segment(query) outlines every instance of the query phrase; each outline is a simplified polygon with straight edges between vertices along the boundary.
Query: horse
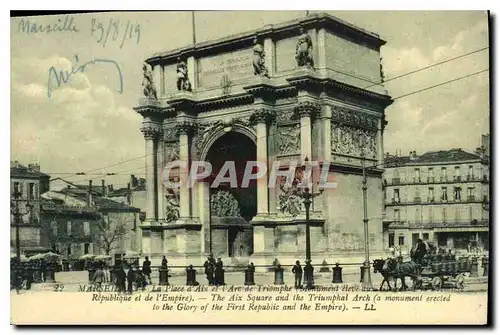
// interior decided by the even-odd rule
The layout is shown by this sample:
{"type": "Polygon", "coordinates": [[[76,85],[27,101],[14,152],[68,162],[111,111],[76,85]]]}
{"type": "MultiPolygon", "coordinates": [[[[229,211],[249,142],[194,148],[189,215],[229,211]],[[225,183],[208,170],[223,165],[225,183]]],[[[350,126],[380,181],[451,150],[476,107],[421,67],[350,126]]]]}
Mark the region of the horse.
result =
{"type": "Polygon", "coordinates": [[[395,278],[390,272],[387,266],[387,261],[383,259],[377,259],[373,261],[373,265],[374,273],[379,273],[383,276],[383,280],[380,286],[379,290],[382,291],[383,286],[386,282],[390,290],[392,290],[390,282],[390,279],[394,279],[395,283],[394,284],[396,289],[396,282],[395,278]]]}
{"type": "Polygon", "coordinates": [[[398,277],[402,281],[402,285],[401,289],[409,289],[405,282],[405,277],[409,277],[412,279],[413,283],[412,289],[414,289],[418,286],[420,282],[419,275],[420,269],[420,265],[413,261],[403,262],[399,262],[398,260],[389,258],[385,262],[384,267],[397,281],[398,277]]]}

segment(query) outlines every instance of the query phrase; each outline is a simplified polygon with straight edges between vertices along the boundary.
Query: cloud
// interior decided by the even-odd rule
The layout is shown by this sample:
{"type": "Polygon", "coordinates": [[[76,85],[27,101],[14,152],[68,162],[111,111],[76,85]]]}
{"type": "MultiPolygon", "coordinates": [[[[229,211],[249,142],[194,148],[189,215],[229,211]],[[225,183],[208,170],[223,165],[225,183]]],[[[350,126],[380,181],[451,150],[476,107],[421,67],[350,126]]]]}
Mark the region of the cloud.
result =
{"type": "MultiPolygon", "coordinates": [[[[488,51],[483,51],[466,57],[385,83],[390,95],[397,100],[385,111],[389,122],[384,140],[385,151],[394,151],[400,149],[427,151],[440,148],[459,147],[471,150],[478,145],[481,133],[487,131],[489,126],[489,100],[488,91],[489,85],[488,74],[484,73],[427,90],[423,89],[488,68],[488,51]],[[398,99],[396,97],[419,91],[420,92],[398,99]]],[[[487,20],[483,20],[457,33],[447,44],[439,46],[427,52],[415,47],[398,49],[388,48],[383,51],[384,70],[389,78],[421,68],[442,60],[452,58],[488,45],[487,28],[487,20]]]]}
{"type": "Polygon", "coordinates": [[[47,90],[46,81],[49,67],[55,64],[62,69],[71,69],[71,61],[63,57],[54,56],[46,59],[30,58],[27,67],[26,62],[19,59],[13,59],[12,64],[12,102],[13,110],[11,118],[12,157],[24,162],[39,161],[45,171],[81,171],[102,166],[103,160],[110,163],[123,160],[123,152],[115,154],[114,147],[125,146],[133,157],[143,154],[142,137],[139,131],[141,117],[130,108],[118,105],[116,101],[116,92],[102,84],[93,84],[86,73],[75,74],[70,83],[54,90],[51,99],[47,98],[47,90]]]}

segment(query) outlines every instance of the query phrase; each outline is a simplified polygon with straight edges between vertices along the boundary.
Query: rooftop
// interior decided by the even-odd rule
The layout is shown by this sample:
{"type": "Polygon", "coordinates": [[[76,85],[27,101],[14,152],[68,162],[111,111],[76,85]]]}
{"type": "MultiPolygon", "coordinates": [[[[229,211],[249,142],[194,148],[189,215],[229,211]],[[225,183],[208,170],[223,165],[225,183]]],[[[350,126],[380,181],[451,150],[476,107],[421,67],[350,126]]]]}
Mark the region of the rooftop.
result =
{"type": "Polygon", "coordinates": [[[27,166],[25,166],[21,164],[17,161],[11,161],[10,169],[11,173],[11,178],[13,177],[24,178],[33,178],[50,177],[50,176],[44,173],[40,172],[40,166],[36,164],[30,164],[27,166]]]}
{"type": "Polygon", "coordinates": [[[386,164],[400,164],[404,165],[409,164],[436,163],[438,162],[447,163],[476,160],[480,160],[483,158],[481,156],[465,151],[460,148],[455,148],[450,150],[430,151],[418,156],[416,154],[412,157],[413,156],[386,156],[385,161],[386,164]]]}

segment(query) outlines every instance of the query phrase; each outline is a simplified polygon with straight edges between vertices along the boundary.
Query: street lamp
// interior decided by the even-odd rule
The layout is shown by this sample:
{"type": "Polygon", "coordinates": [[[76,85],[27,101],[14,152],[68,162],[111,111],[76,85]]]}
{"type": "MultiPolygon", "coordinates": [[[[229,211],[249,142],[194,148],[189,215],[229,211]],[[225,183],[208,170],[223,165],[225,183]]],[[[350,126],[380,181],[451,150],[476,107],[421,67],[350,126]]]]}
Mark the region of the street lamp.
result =
{"type": "Polygon", "coordinates": [[[363,208],[364,214],[363,218],[364,228],[365,255],[365,260],[363,264],[363,279],[362,286],[364,290],[372,290],[373,288],[371,277],[370,265],[369,250],[369,234],[368,223],[369,221],[367,211],[367,178],[366,174],[365,157],[363,153],[362,160],[362,167],[363,179],[362,183],[363,203],[363,208]]]}
{"type": "MultiPolygon", "coordinates": [[[[313,198],[321,194],[323,190],[321,188],[319,193],[311,193],[309,188],[305,187],[303,191],[299,192],[298,195],[302,198],[305,209],[306,242],[306,267],[308,266],[307,262],[312,262],[311,250],[310,231],[310,207],[312,203],[313,198]]],[[[313,273],[306,273],[309,270],[305,268],[305,282],[307,288],[313,288],[313,273]]],[[[307,168],[309,161],[306,156],[304,163],[307,168]]],[[[301,177],[301,183],[305,181],[301,177]]],[[[300,170],[305,170],[303,166],[300,170]]]]}
{"type": "Polygon", "coordinates": [[[15,189],[13,196],[14,199],[11,202],[11,214],[13,215],[16,229],[16,258],[19,265],[20,261],[20,236],[19,229],[22,222],[22,217],[30,213],[32,209],[32,205],[30,204],[28,199],[25,207],[25,211],[21,211],[19,207],[19,202],[22,201],[21,197],[22,193],[15,189]]]}

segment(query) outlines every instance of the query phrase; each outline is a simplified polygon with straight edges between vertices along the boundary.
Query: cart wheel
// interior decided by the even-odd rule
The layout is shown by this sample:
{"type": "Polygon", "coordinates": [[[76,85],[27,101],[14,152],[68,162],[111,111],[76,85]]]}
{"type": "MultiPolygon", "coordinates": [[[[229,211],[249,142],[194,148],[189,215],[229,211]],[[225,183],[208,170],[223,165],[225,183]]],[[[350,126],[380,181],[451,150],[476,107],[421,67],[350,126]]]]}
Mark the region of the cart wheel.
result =
{"type": "Polygon", "coordinates": [[[441,277],[437,276],[433,278],[431,283],[433,290],[440,290],[442,286],[442,281],[441,277]]]}
{"type": "Polygon", "coordinates": [[[464,276],[460,275],[459,275],[456,277],[455,288],[459,289],[463,289],[464,287],[464,276]]]}

